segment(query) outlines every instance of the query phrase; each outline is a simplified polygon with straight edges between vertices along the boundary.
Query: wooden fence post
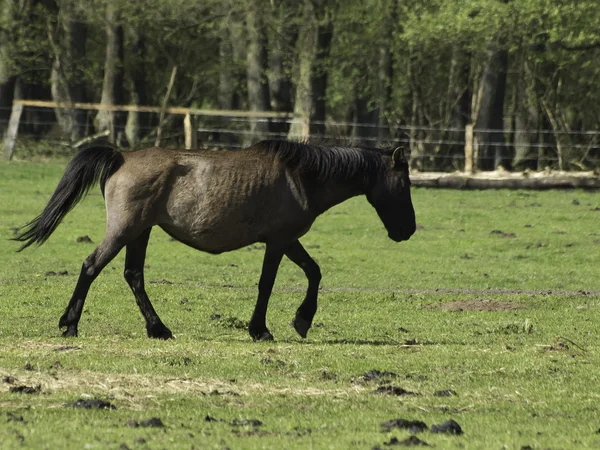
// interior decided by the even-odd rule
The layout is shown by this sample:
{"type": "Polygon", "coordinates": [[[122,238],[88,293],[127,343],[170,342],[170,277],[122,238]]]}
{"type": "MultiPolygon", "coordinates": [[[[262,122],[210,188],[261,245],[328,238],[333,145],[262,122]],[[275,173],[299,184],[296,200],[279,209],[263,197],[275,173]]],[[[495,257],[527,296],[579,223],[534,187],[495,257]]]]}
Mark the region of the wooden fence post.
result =
{"type": "Polygon", "coordinates": [[[18,131],[21,114],[22,114],[23,104],[13,103],[11,114],[9,121],[7,132],[4,143],[4,147],[3,158],[6,160],[11,160],[14,152],[14,147],[18,131]]]}
{"type": "Polygon", "coordinates": [[[465,146],[464,150],[465,156],[465,166],[464,170],[468,173],[473,173],[473,139],[473,128],[474,128],[473,124],[467,124],[465,127],[465,146]]]}
{"type": "Polygon", "coordinates": [[[185,149],[196,149],[198,145],[197,133],[197,129],[195,117],[194,117],[188,113],[185,116],[184,120],[185,142],[185,149]]]}

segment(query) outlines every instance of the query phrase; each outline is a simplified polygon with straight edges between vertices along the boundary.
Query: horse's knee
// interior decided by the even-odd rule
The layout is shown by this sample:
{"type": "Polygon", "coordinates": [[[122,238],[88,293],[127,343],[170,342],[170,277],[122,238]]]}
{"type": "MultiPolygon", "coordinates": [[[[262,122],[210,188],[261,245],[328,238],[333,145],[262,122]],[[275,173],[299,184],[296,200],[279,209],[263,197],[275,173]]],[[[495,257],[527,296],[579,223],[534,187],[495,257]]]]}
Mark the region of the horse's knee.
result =
{"type": "Polygon", "coordinates": [[[124,273],[124,277],[127,283],[132,287],[137,284],[141,281],[141,272],[137,270],[127,269],[125,269],[124,273]]]}
{"type": "Polygon", "coordinates": [[[320,268],[318,264],[313,262],[313,264],[308,264],[304,267],[306,275],[310,282],[315,283],[320,283],[322,276],[320,268]]]}
{"type": "Polygon", "coordinates": [[[81,274],[91,278],[91,279],[95,279],[98,275],[100,272],[95,262],[95,258],[91,257],[88,257],[83,263],[82,265],[81,274]]]}

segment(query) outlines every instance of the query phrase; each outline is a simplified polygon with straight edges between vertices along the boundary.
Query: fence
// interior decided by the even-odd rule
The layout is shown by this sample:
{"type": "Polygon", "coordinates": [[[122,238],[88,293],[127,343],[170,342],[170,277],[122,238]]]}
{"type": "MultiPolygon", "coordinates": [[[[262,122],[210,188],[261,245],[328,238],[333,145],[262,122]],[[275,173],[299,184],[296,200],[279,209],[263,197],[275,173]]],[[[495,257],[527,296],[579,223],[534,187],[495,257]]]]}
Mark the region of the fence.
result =
{"type": "Polygon", "coordinates": [[[72,148],[95,139],[104,138],[128,143],[133,148],[157,144],[190,148],[240,148],[262,139],[313,139],[373,146],[406,144],[412,149],[412,165],[423,171],[473,171],[486,159],[498,159],[498,154],[507,153],[518,156],[520,166],[538,170],[548,167],[576,169],[580,170],[598,168],[600,160],[599,131],[515,130],[505,130],[441,127],[421,127],[390,123],[384,126],[346,121],[306,122],[286,112],[213,110],[177,107],[155,107],[131,105],[122,106],[82,103],[72,104],[30,100],[15,100],[8,120],[0,124],[0,129],[7,129],[4,145],[4,158],[10,159],[20,138],[27,138],[53,140],[62,146],[72,148]],[[114,129],[96,133],[93,124],[93,116],[99,111],[134,113],[148,116],[137,129],[138,137],[126,137],[130,132],[124,122],[114,129]],[[85,112],[82,123],[77,124],[84,132],[78,140],[66,140],[62,134],[50,132],[57,124],[56,110],[85,112]],[[293,134],[294,124],[302,124],[304,131],[316,126],[326,131],[318,134],[302,133],[293,134]]]}

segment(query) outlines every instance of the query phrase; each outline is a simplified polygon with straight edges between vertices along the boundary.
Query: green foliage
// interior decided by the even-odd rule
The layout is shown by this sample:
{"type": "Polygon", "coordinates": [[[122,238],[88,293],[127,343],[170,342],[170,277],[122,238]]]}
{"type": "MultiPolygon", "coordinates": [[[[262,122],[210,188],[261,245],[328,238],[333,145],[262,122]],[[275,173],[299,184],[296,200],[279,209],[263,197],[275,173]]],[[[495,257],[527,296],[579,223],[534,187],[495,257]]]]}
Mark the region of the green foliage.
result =
{"type": "MultiPolygon", "coordinates": [[[[389,123],[436,128],[463,127],[465,121],[475,122],[473,105],[477,105],[482,73],[495,51],[508,51],[507,85],[503,113],[507,132],[519,121],[530,130],[551,130],[556,134],[545,141],[552,148],[560,139],[563,147],[572,147],[572,167],[590,167],[594,162],[584,161],[591,141],[570,139],[567,132],[598,128],[598,105],[590,99],[599,98],[600,3],[594,0],[433,0],[429,1],[353,0],[341,2],[319,2],[319,24],[333,22],[333,36],[329,56],[325,63],[314,64],[314,73],[327,72],[327,119],[345,121],[356,116],[357,107],[375,111],[389,123]],[[385,66],[385,55],[391,55],[391,68],[385,66]]],[[[35,8],[13,8],[12,13],[0,16],[0,45],[3,57],[3,73],[17,74],[24,82],[45,86],[45,91],[30,90],[24,95],[49,96],[50,68],[57,54],[62,54],[61,21],[69,14],[87,26],[85,58],[62,68],[72,82],[83,80],[89,101],[99,101],[101,94],[106,41],[103,9],[110,3],[121,12],[119,20],[125,30],[125,52],[126,86],[132,98],[135,73],[144,73],[147,104],[161,105],[173,66],[179,67],[170,103],[209,107],[219,106],[220,79],[229,79],[241,109],[247,105],[245,13],[252,4],[258,9],[268,37],[267,51],[273,54],[277,50],[283,54],[283,78],[292,84],[298,81],[299,49],[296,40],[303,23],[303,1],[238,0],[150,1],[124,0],[96,0],[81,2],[63,0],[55,8],[43,7],[47,2],[34,2],[35,8]],[[221,44],[238,49],[235,55],[219,54],[221,44]],[[138,37],[144,41],[143,51],[133,45],[138,37]],[[56,36],[53,47],[48,36],[51,29],[56,36]],[[227,32],[235,23],[236,33],[227,32]]],[[[420,140],[456,140],[439,132],[422,132],[420,140]]],[[[543,138],[531,133],[528,143],[538,144],[543,138]]],[[[459,145],[445,152],[463,152],[459,145]]],[[[267,67],[264,72],[272,75],[274,67],[267,67]]],[[[293,85],[289,98],[295,98],[293,85]]]]}
{"type": "Polygon", "coordinates": [[[123,254],[109,264],[91,288],[77,339],[60,339],[56,324],[74,286],[81,263],[95,244],[75,242],[77,237],[87,235],[97,244],[104,232],[104,206],[98,188],[72,212],[43,247],[16,254],[17,243],[8,240],[13,230],[40,212],[61,175],[65,164],[0,163],[0,378],[0,437],[3,448],[239,448],[382,448],[394,437],[402,440],[410,436],[407,430],[381,431],[381,423],[393,419],[422,420],[429,426],[454,418],[464,429],[463,437],[419,432],[418,438],[438,448],[594,448],[598,441],[595,396],[600,384],[596,369],[600,363],[598,248],[598,196],[584,191],[454,191],[413,189],[419,231],[407,243],[390,242],[376,214],[363,197],[351,200],[325,214],[301,241],[322,267],[323,278],[319,310],[307,341],[302,341],[288,324],[307,287],[303,273],[287,260],[281,266],[267,318],[276,343],[253,344],[244,328],[253,307],[263,251],[259,245],[216,256],[200,253],[173,241],[159,229],[152,233],[146,266],[147,289],[159,314],[178,338],[164,343],[145,338],[142,318],[122,277],[123,254]],[[88,410],[64,405],[78,400],[102,399],[116,406],[117,410],[88,410]],[[371,393],[388,383],[419,395],[397,397],[371,393]],[[373,369],[397,374],[370,381],[363,376],[373,369]],[[10,388],[39,386],[39,393],[10,393],[10,388]],[[150,418],[160,418],[165,427],[144,427],[150,418]],[[449,398],[434,395],[439,390],[455,391],[449,398]]]}
{"type": "Polygon", "coordinates": [[[49,82],[49,72],[51,64],[51,47],[48,39],[46,21],[52,14],[41,4],[36,4],[32,9],[20,8],[16,5],[8,6],[10,0],[6,0],[6,4],[1,5],[3,14],[0,14],[0,46],[2,46],[2,64],[7,75],[19,75],[24,82],[45,84],[49,82]]]}

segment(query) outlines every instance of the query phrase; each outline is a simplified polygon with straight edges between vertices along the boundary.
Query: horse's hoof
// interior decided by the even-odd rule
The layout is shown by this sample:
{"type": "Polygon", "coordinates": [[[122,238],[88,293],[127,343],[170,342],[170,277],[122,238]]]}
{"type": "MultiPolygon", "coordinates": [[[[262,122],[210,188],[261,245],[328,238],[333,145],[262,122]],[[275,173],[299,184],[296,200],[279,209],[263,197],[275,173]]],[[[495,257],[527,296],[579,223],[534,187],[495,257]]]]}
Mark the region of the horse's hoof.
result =
{"type": "Polygon", "coordinates": [[[72,326],[68,326],[68,327],[62,334],[63,337],[76,337],[78,336],[78,332],[77,327],[72,326]]]}
{"type": "Polygon", "coordinates": [[[159,323],[147,329],[147,334],[149,338],[152,338],[166,340],[174,338],[172,333],[164,324],[159,323]]]}
{"type": "Polygon", "coordinates": [[[252,338],[256,342],[264,342],[273,341],[274,339],[271,333],[267,330],[260,332],[250,333],[252,338]]]}
{"type": "Polygon", "coordinates": [[[293,320],[292,321],[292,325],[296,331],[302,338],[306,338],[307,336],[308,330],[309,330],[311,326],[311,322],[308,321],[299,316],[295,316],[293,320]]]}
{"type": "Polygon", "coordinates": [[[58,325],[59,329],[60,329],[71,326],[69,324],[68,316],[66,313],[59,319],[59,323],[58,325]]]}

